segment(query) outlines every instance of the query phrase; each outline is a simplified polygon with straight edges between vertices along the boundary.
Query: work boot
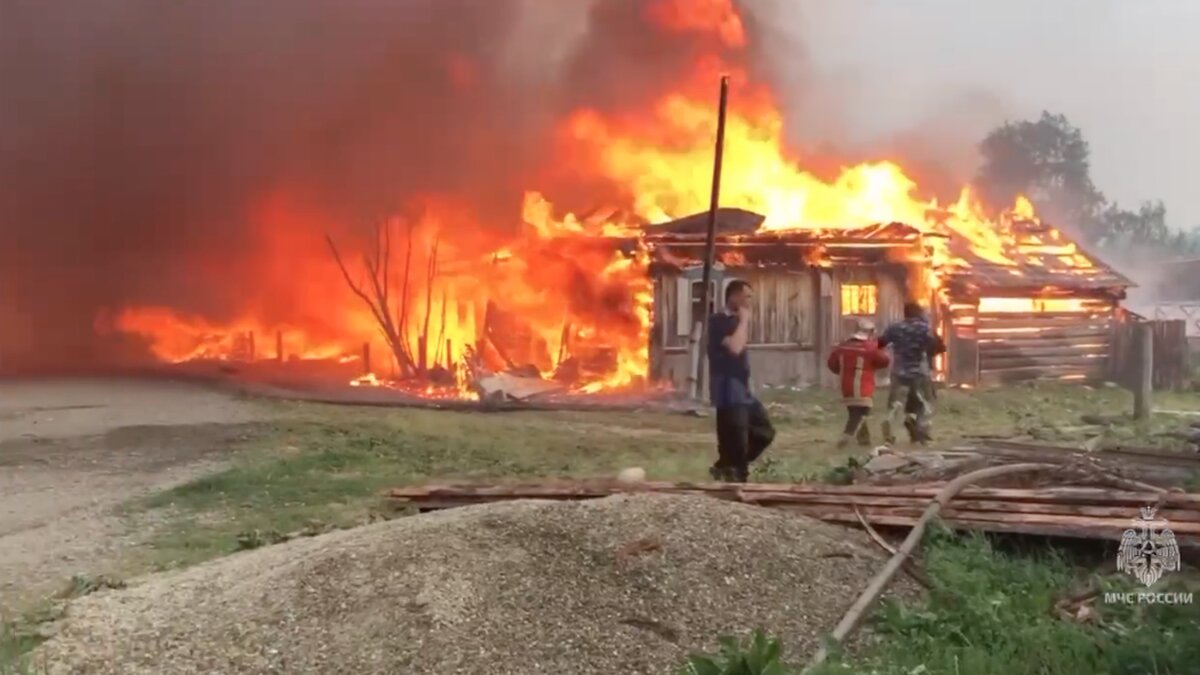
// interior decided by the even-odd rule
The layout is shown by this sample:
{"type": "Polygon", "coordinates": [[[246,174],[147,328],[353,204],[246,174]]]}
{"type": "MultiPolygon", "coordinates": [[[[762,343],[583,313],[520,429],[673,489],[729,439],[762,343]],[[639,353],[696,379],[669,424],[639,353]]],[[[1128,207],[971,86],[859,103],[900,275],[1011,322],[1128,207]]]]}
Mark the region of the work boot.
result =
{"type": "Polygon", "coordinates": [[[710,477],[716,482],[735,482],[733,473],[730,468],[714,465],[709,468],[710,477]]]}
{"type": "Polygon", "coordinates": [[[856,435],[856,439],[860,447],[869,447],[872,445],[871,440],[871,434],[868,425],[864,422],[860,427],[856,435]]]}
{"type": "Polygon", "coordinates": [[[749,471],[748,467],[740,467],[732,471],[732,480],[729,482],[740,483],[747,483],[749,478],[749,471]]]}
{"type": "Polygon", "coordinates": [[[916,423],[915,430],[916,441],[925,446],[933,441],[933,439],[930,426],[927,424],[916,423]]]}
{"type": "Polygon", "coordinates": [[[843,434],[840,438],[837,443],[837,448],[840,450],[848,448],[855,440],[855,436],[848,434],[843,434]]]}
{"type": "Polygon", "coordinates": [[[882,435],[884,444],[891,446],[896,444],[896,438],[893,432],[890,419],[884,421],[881,426],[882,435]]]}

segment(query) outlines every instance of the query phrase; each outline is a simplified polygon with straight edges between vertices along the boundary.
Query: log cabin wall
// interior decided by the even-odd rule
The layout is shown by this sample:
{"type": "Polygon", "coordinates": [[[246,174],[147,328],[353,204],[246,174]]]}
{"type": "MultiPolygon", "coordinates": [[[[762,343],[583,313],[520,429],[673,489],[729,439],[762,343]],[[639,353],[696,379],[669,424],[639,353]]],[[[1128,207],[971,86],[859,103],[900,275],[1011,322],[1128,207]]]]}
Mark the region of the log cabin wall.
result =
{"type": "Polygon", "coordinates": [[[946,331],[947,359],[946,377],[949,384],[975,386],[979,383],[980,370],[978,327],[978,305],[970,302],[951,303],[945,310],[947,321],[946,331]]]}
{"type": "MultiPolygon", "coordinates": [[[[980,311],[968,301],[951,301],[951,312],[963,318],[974,314],[974,330],[965,330],[967,323],[955,331],[950,357],[952,381],[970,383],[969,370],[973,361],[978,363],[977,383],[984,386],[1038,379],[1097,381],[1108,378],[1117,301],[1112,297],[1097,296],[1084,300],[1086,311],[1056,312],[1052,311],[1004,312],[980,311]]],[[[1022,300],[1039,301],[1026,295],[1022,300]]]]}
{"type": "MultiPolygon", "coordinates": [[[[886,264],[838,267],[826,269],[812,267],[782,268],[714,269],[712,293],[722,299],[726,285],[737,278],[751,283],[755,294],[753,318],[750,328],[750,361],[755,386],[835,384],[824,364],[831,346],[848,337],[859,314],[843,303],[844,298],[875,309],[868,315],[881,329],[902,316],[907,273],[903,265],[886,264]]],[[[651,362],[652,378],[686,391],[690,366],[688,350],[689,332],[696,315],[701,271],[698,266],[676,274],[665,274],[655,277],[651,362]]]]}
{"type": "MultiPolygon", "coordinates": [[[[813,306],[814,277],[810,269],[749,270],[715,269],[713,276],[715,297],[723,299],[725,287],[736,278],[752,284],[755,296],[753,317],[750,329],[750,360],[755,385],[774,385],[814,381],[813,352],[816,313],[813,306]]],[[[699,277],[690,267],[683,274],[658,276],[655,280],[655,326],[651,337],[658,342],[651,345],[652,373],[655,378],[682,390],[687,388],[689,368],[688,328],[697,316],[696,296],[699,292],[699,277]]]]}

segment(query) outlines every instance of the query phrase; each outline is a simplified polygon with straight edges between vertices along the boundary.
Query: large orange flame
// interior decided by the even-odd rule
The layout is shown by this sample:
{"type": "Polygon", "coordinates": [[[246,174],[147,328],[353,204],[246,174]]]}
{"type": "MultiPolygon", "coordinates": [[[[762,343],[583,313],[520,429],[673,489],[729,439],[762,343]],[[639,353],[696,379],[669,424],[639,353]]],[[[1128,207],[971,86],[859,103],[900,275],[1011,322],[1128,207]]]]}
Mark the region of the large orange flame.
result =
{"type": "MultiPolygon", "coordinates": [[[[1023,197],[1009,210],[992,217],[967,186],[948,206],[925,194],[895,160],[849,166],[828,180],[805,168],[785,142],[785,120],[771,92],[731,62],[748,45],[744,21],[730,0],[653,0],[646,3],[646,19],[668,32],[701,35],[715,47],[695,64],[694,76],[650,102],[639,102],[619,115],[581,108],[561,122],[560,137],[567,164],[614,186],[615,202],[595,216],[558,215],[552,202],[535,189],[523,195],[524,230],[516,238],[498,239],[451,200],[422,200],[420,215],[393,225],[392,273],[387,283],[404,349],[425,366],[450,372],[450,390],[467,391],[462,367],[473,353],[491,369],[531,366],[545,378],[566,378],[576,390],[591,392],[643,383],[647,375],[652,295],[645,249],[614,253],[615,246],[595,247],[596,236],[636,237],[636,222],[663,222],[708,208],[715,126],[713,86],[719,73],[730,73],[736,85],[728,121],[722,204],[764,214],[764,230],[847,230],[900,221],[928,233],[929,283],[938,285],[944,272],[969,265],[969,256],[1020,273],[1021,266],[1052,256],[1079,268],[1091,263],[1053,228],[1016,228],[1014,223],[1038,223],[1032,204],[1023,197]]],[[[287,238],[269,249],[278,257],[264,271],[275,288],[294,277],[304,279],[309,318],[291,322],[267,320],[272,298],[251,297],[241,320],[218,324],[155,307],[124,308],[114,321],[119,330],[145,336],[160,359],[231,358],[238,334],[264,337],[269,355],[272,334],[286,335],[284,350],[297,357],[349,359],[370,342],[377,372],[386,375],[388,346],[378,335],[378,317],[348,291],[321,240],[329,224],[297,226],[321,217],[275,206],[261,219],[266,232],[287,238]],[[312,310],[342,329],[335,336],[325,329],[313,334],[312,310]]],[[[474,75],[461,65],[450,70],[456,81],[468,82],[474,75]]],[[[379,383],[374,372],[355,381],[360,385],[379,383]]],[[[993,312],[1016,306],[994,301],[993,312]]],[[[348,271],[361,275],[363,266],[354,262],[348,271]]],[[[422,392],[438,393],[422,383],[422,392]]]]}

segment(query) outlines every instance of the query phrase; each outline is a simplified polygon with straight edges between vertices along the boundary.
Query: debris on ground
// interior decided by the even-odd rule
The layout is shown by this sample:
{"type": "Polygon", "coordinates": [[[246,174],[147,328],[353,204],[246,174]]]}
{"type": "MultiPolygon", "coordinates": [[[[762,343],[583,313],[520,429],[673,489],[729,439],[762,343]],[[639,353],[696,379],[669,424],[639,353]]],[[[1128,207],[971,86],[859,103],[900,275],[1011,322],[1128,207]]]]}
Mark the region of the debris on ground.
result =
{"type": "Polygon", "coordinates": [[[476,381],[475,385],[480,393],[481,399],[488,400],[497,399],[501,400],[508,399],[519,401],[525,400],[548,393],[566,391],[565,387],[559,383],[545,380],[538,376],[519,375],[505,372],[501,372],[484,377],[476,381]]]}
{"type": "Polygon", "coordinates": [[[103,591],[76,601],[55,637],[34,654],[50,673],[137,674],[318,672],[323,673],[550,674],[588,672],[663,674],[679,664],[689,653],[710,648],[716,635],[740,635],[757,628],[786,638],[788,654],[809,654],[845,609],[849,590],[863,587],[883,561],[865,535],[795,515],[702,497],[636,494],[582,502],[518,501],[486,505],[400,519],[245,552],[186,570],[151,576],[123,591],[103,591]]]}

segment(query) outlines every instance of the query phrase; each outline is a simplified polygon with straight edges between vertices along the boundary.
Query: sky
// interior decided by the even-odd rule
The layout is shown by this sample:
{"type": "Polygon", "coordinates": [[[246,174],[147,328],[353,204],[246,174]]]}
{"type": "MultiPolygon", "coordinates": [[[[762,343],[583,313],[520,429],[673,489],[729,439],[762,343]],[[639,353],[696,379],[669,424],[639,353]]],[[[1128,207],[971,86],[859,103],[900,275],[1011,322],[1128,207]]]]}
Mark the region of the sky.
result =
{"type": "Polygon", "coordinates": [[[1092,179],[1109,198],[1130,209],[1147,199],[1163,199],[1172,227],[1200,228],[1200,44],[1194,29],[1200,22],[1200,3],[1193,0],[859,0],[800,2],[784,0],[757,0],[779,15],[776,28],[804,44],[802,58],[830,86],[836,84],[851,101],[837,130],[865,141],[933,121],[944,123],[948,133],[980,135],[1002,120],[1036,118],[1043,109],[1063,114],[1082,129],[1092,148],[1092,179]]]}

